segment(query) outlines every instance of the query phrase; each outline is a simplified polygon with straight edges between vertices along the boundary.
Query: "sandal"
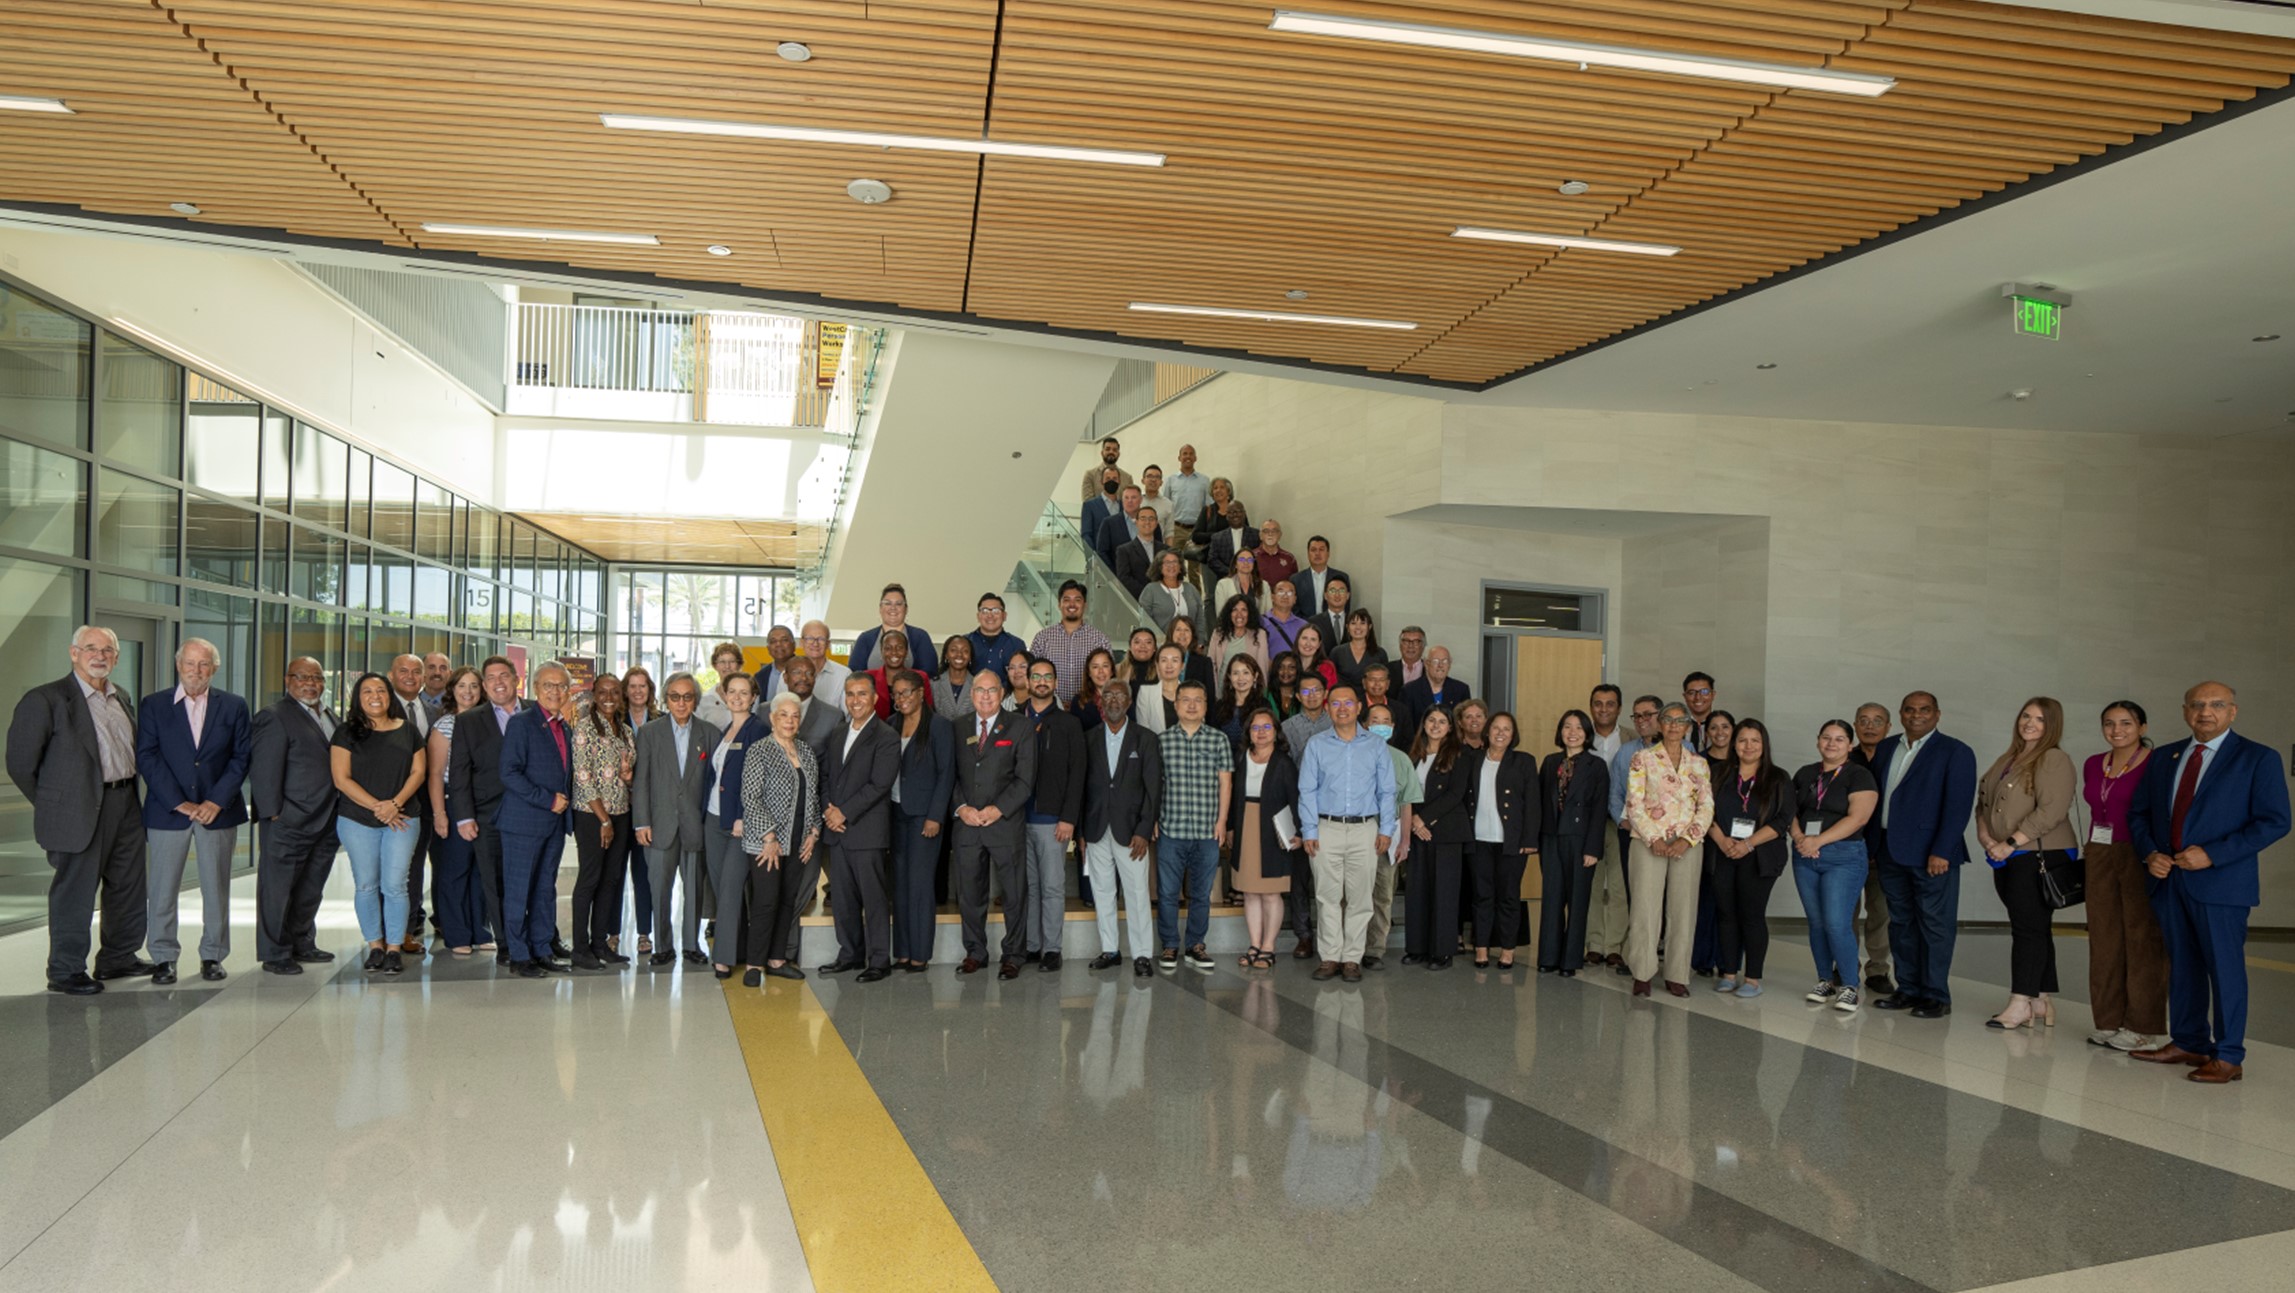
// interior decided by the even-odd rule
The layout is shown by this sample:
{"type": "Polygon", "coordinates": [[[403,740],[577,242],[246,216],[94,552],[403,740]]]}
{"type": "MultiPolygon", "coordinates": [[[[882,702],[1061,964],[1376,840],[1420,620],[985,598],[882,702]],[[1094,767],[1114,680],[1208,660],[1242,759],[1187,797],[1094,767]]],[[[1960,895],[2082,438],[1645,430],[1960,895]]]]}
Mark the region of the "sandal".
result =
{"type": "Polygon", "coordinates": [[[1258,968],[1272,969],[1276,968],[1277,961],[1272,949],[1261,950],[1257,958],[1258,968]]]}
{"type": "Polygon", "coordinates": [[[1238,957],[1237,963],[1239,968],[1250,969],[1256,966],[1261,951],[1255,946],[1250,946],[1245,953],[1238,957]]]}
{"type": "Polygon", "coordinates": [[[642,955],[649,954],[653,951],[651,936],[641,936],[638,940],[638,953],[642,955]]]}

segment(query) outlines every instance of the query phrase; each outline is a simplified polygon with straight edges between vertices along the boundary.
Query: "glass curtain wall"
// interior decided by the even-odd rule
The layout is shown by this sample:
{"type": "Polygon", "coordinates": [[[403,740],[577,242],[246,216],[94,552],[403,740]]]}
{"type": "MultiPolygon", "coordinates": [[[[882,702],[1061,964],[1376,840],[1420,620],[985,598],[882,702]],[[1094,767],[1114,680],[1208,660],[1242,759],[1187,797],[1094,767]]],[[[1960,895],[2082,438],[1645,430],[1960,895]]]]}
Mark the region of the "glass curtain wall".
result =
{"type": "MultiPolygon", "coordinates": [[[[289,655],[313,655],[328,669],[331,704],[357,675],[401,653],[438,651],[470,664],[501,650],[525,661],[600,653],[605,565],[588,553],[168,360],[0,278],[0,713],[11,714],[26,688],[64,676],[71,630],[85,621],[121,629],[149,691],[173,685],[172,652],[184,636],[215,641],[223,659],[215,684],[261,706],[276,699],[289,655]]],[[[32,837],[30,808],[12,785],[0,781],[0,928],[44,916],[49,870],[32,837]]],[[[254,832],[242,833],[240,865],[252,865],[254,832]]]]}
{"type": "Polygon", "coordinates": [[[761,648],[770,629],[778,623],[795,631],[799,625],[801,591],[794,572],[756,572],[718,567],[671,568],[616,565],[613,569],[612,613],[615,672],[642,663],[663,684],[673,672],[693,672],[706,688],[718,682],[708,656],[717,643],[729,640],[761,648]]]}

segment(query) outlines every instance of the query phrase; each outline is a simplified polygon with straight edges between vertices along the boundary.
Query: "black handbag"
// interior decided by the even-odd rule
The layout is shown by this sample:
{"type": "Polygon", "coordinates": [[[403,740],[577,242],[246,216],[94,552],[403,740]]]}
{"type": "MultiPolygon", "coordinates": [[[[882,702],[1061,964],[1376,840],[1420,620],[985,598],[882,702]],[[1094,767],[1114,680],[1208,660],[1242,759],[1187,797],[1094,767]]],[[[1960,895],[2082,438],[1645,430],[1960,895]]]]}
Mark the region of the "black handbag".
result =
{"type": "Polygon", "coordinates": [[[2044,899],[2051,909],[2059,910],[2084,903],[2085,875],[2085,860],[2072,850],[2043,851],[2039,861],[2039,880],[2044,899]]]}

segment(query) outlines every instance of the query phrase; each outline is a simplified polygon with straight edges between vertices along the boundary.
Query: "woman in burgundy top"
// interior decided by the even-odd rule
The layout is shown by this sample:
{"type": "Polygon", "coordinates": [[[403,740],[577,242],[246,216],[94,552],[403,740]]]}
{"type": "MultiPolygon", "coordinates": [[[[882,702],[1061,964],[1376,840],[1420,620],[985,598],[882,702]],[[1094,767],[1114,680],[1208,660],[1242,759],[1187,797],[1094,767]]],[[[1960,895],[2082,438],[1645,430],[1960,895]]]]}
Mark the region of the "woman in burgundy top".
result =
{"type": "Polygon", "coordinates": [[[2149,901],[2146,875],[2128,835],[2127,815],[2150,753],[2144,708],[2130,700],[2115,701],[2102,712],[2102,731],[2110,749],[2085,761],[2082,791],[2092,818],[2084,850],[2093,1029],[2087,1041],[2125,1052],[2151,1047],[2165,1031],[2168,966],[2163,937],[2149,901]]]}

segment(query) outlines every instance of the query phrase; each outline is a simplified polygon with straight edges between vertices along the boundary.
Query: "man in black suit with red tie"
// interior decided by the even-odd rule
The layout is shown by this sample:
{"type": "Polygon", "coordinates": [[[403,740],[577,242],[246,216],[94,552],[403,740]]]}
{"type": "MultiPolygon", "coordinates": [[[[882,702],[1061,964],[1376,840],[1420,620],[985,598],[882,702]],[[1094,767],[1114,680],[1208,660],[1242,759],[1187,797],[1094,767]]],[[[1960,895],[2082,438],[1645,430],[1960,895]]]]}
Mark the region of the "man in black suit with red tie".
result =
{"type": "Polygon", "coordinates": [[[969,690],[974,717],[957,725],[954,804],[957,819],[952,836],[951,887],[957,894],[966,956],[959,973],[972,974],[985,966],[987,947],[985,928],[991,867],[1004,898],[1005,922],[999,979],[1016,978],[1024,951],[1028,897],[1024,810],[1034,789],[1037,749],[1033,726],[1016,713],[1003,710],[1004,680],[990,672],[974,673],[969,690]]]}

